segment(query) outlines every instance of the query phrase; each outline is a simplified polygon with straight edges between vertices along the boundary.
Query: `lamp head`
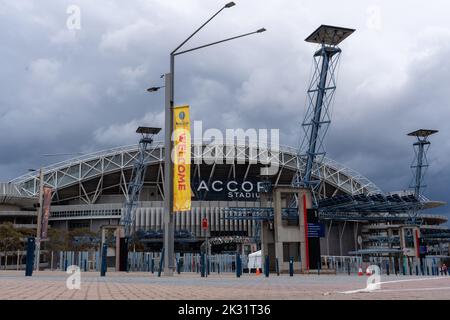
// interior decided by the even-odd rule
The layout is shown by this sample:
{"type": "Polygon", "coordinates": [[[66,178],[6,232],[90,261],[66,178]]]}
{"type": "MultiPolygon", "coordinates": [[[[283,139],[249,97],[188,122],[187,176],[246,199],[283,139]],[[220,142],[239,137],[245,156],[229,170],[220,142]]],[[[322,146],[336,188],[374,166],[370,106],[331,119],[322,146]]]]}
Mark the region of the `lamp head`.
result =
{"type": "Polygon", "coordinates": [[[146,90],[149,92],[154,92],[158,91],[161,87],[151,87],[146,90]]]}
{"type": "Polygon", "coordinates": [[[226,4],[225,7],[226,8],[230,8],[236,5],[234,2],[230,2],[226,4]]]}

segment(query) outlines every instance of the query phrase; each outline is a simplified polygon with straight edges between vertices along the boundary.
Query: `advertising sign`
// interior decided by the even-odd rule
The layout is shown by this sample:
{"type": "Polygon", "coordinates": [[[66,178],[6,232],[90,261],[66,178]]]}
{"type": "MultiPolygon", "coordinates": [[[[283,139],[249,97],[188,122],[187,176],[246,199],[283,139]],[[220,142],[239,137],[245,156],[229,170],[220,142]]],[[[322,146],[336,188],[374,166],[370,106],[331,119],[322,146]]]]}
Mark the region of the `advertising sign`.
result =
{"type": "Polygon", "coordinates": [[[174,131],[173,135],[174,143],[174,147],[172,155],[174,164],[173,187],[174,200],[173,205],[173,212],[190,211],[191,209],[191,192],[190,177],[191,155],[190,117],[189,114],[189,106],[179,106],[174,108],[174,131]]]}
{"type": "Polygon", "coordinates": [[[40,237],[42,241],[43,240],[47,239],[48,233],[48,222],[50,214],[50,209],[52,194],[52,188],[47,187],[43,187],[43,199],[42,218],[41,233],[40,237]]]}

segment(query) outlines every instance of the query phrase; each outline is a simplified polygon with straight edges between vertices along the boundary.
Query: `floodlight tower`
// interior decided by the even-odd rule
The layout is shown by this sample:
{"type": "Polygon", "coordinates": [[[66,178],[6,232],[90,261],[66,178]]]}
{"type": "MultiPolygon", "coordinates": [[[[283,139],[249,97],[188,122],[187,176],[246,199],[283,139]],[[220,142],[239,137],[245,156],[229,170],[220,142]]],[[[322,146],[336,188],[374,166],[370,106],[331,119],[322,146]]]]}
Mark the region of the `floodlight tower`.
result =
{"type": "Polygon", "coordinates": [[[320,184],[320,180],[312,180],[312,173],[316,171],[320,165],[325,155],[325,151],[323,142],[331,120],[330,108],[332,103],[336,87],[336,73],[341,51],[338,45],[356,30],[346,28],[324,25],[322,25],[304,40],[307,42],[319,44],[320,48],[314,53],[314,65],[313,72],[308,91],[308,108],[302,125],[304,132],[304,137],[299,150],[299,157],[305,161],[304,168],[299,166],[292,184],[297,187],[302,187],[311,188],[315,202],[316,200],[315,194],[320,184]]]}
{"type": "Polygon", "coordinates": [[[424,176],[428,167],[427,152],[431,144],[428,140],[429,136],[438,132],[437,130],[424,129],[420,129],[407,134],[409,136],[416,137],[417,141],[413,145],[415,155],[411,167],[413,171],[413,180],[410,187],[414,189],[414,196],[418,203],[411,207],[408,213],[408,219],[406,222],[406,226],[401,229],[401,246],[404,248],[414,248],[414,250],[416,257],[420,257],[419,244],[420,233],[419,224],[417,217],[419,211],[423,208],[422,203],[422,191],[425,187],[424,182],[424,176]],[[413,243],[411,245],[411,238],[413,243]]]}
{"type": "Polygon", "coordinates": [[[139,144],[138,153],[133,167],[130,181],[127,190],[125,209],[122,216],[121,223],[125,229],[125,237],[130,238],[132,233],[135,220],[134,215],[139,199],[140,192],[143,186],[146,169],[147,168],[146,161],[146,153],[148,148],[153,142],[153,136],[157,134],[161,131],[161,128],[145,127],[138,127],[136,132],[142,135],[139,144]]]}
{"type": "Polygon", "coordinates": [[[413,181],[410,187],[414,189],[414,194],[418,199],[422,192],[421,190],[426,187],[424,184],[424,177],[427,169],[429,165],[427,159],[427,152],[431,144],[428,140],[429,136],[438,132],[438,130],[423,129],[419,129],[408,134],[408,136],[412,136],[417,138],[417,141],[413,145],[414,150],[415,154],[413,162],[411,168],[413,171],[413,181]]]}

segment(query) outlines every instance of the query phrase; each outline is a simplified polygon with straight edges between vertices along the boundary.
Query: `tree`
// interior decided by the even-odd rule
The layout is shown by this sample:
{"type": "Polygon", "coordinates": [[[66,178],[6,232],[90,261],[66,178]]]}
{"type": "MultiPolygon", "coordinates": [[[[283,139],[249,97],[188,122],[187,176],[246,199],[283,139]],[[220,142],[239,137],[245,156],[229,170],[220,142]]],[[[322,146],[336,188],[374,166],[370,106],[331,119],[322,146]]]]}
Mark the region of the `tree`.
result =
{"type": "Polygon", "coordinates": [[[4,253],[5,259],[4,268],[6,271],[7,265],[7,257],[8,251],[18,250],[22,245],[22,234],[15,229],[12,223],[5,223],[0,225],[0,251],[4,253]]]}
{"type": "Polygon", "coordinates": [[[49,251],[57,251],[55,252],[63,251],[67,251],[69,247],[68,244],[69,238],[69,234],[66,230],[53,228],[48,229],[48,239],[42,243],[44,243],[44,248],[49,251]]]}
{"type": "Polygon", "coordinates": [[[69,241],[68,245],[70,250],[77,251],[87,251],[91,249],[97,249],[100,241],[98,233],[90,231],[88,228],[80,228],[78,229],[74,229],[70,231],[68,237],[69,241]]]}

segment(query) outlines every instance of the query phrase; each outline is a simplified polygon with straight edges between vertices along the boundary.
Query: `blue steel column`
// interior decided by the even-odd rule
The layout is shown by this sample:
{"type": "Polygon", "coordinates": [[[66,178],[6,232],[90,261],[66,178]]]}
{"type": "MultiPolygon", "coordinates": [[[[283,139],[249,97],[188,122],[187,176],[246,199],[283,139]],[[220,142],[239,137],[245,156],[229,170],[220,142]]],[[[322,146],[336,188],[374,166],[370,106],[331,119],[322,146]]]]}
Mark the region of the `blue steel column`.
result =
{"type": "Polygon", "coordinates": [[[418,146],[417,162],[415,176],[415,180],[414,193],[417,197],[418,196],[420,195],[420,191],[422,187],[422,169],[424,166],[423,160],[424,156],[424,147],[426,144],[430,144],[430,142],[421,140],[418,141],[420,142],[417,142],[413,145],[418,146]]]}
{"type": "Polygon", "coordinates": [[[428,141],[428,137],[438,132],[437,130],[425,129],[420,129],[415,131],[408,134],[408,136],[414,136],[417,140],[413,145],[415,153],[415,157],[411,168],[413,171],[413,179],[412,184],[409,188],[413,188],[415,197],[418,201],[418,204],[411,208],[409,215],[409,224],[417,224],[416,219],[419,211],[423,208],[421,200],[421,196],[424,188],[425,188],[424,181],[425,170],[428,166],[426,154],[429,147],[431,143],[428,141]]]}
{"type": "MultiPolygon", "coordinates": [[[[331,120],[330,108],[332,104],[336,86],[335,72],[338,64],[341,51],[338,45],[356,30],[353,29],[326,25],[322,25],[304,40],[307,42],[320,45],[319,49],[314,53],[313,72],[307,92],[308,102],[306,114],[302,124],[304,135],[298,152],[297,171],[292,181],[293,187],[303,187],[311,189],[313,197],[313,205],[317,206],[317,191],[321,184],[320,170],[317,170],[314,181],[312,178],[315,168],[320,166],[324,156],[325,152],[323,143],[331,120]]],[[[294,196],[289,205],[290,207],[297,206],[298,199],[294,196]]]]}
{"type": "Polygon", "coordinates": [[[327,77],[329,66],[329,57],[324,44],[323,43],[320,52],[321,57],[322,55],[322,64],[319,84],[318,87],[318,92],[314,109],[314,116],[312,120],[312,126],[307,155],[307,161],[304,178],[303,180],[306,187],[310,186],[312,170],[316,153],[316,147],[318,136],[319,128],[320,130],[323,100],[325,93],[325,89],[327,77]]]}
{"type": "Polygon", "coordinates": [[[132,175],[128,188],[128,198],[126,201],[125,212],[123,222],[125,226],[125,234],[128,239],[131,236],[134,219],[134,213],[136,209],[139,199],[140,192],[143,186],[146,169],[145,158],[145,153],[149,144],[149,140],[144,138],[139,141],[138,158],[133,168],[132,175]]]}

